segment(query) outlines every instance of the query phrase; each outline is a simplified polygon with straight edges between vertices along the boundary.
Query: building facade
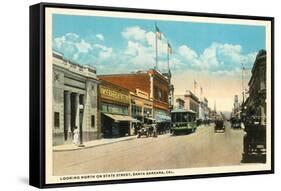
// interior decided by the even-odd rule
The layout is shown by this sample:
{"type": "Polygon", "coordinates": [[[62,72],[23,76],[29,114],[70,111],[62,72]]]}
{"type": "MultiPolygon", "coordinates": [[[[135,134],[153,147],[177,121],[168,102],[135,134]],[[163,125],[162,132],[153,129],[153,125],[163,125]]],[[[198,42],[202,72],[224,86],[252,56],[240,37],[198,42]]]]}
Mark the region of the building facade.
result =
{"type": "Polygon", "coordinates": [[[266,77],[266,50],[260,50],[257,55],[252,69],[252,75],[248,84],[249,88],[249,96],[244,103],[242,103],[241,109],[242,115],[242,119],[245,127],[244,130],[246,133],[243,140],[244,144],[242,158],[242,162],[246,163],[249,162],[260,162],[264,163],[267,161],[266,132],[266,111],[266,77]]]}
{"type": "Polygon", "coordinates": [[[185,109],[187,110],[191,110],[195,112],[196,112],[196,117],[198,120],[199,116],[199,106],[200,102],[198,97],[192,92],[189,90],[188,89],[185,93],[184,97],[185,105],[185,109]]]}
{"type": "Polygon", "coordinates": [[[97,102],[98,81],[96,77],[96,69],[89,66],[82,66],[71,62],[63,58],[61,54],[54,52],[52,61],[53,67],[53,101],[52,105],[53,113],[53,145],[59,145],[73,143],[73,133],[75,128],[79,129],[80,138],[80,143],[87,141],[98,139],[98,131],[97,102]]]}
{"type": "Polygon", "coordinates": [[[265,126],[266,122],[266,51],[264,50],[260,50],[256,57],[256,59],[253,67],[251,71],[252,75],[248,84],[249,88],[249,96],[246,101],[243,105],[244,109],[247,109],[248,113],[248,115],[252,115],[259,116],[261,125],[265,126]]]}
{"type": "Polygon", "coordinates": [[[185,107],[185,102],[182,98],[178,97],[175,101],[175,109],[184,109],[185,107]]]}
{"type": "Polygon", "coordinates": [[[169,72],[162,74],[167,77],[169,85],[168,98],[169,109],[170,111],[173,110],[174,106],[174,85],[173,85],[171,80],[172,76],[170,69],[168,69],[168,71],[169,72]]]}
{"type": "Polygon", "coordinates": [[[134,92],[130,92],[130,96],[131,102],[130,106],[131,108],[131,115],[132,117],[140,122],[144,122],[145,118],[151,118],[153,114],[153,103],[152,99],[149,99],[149,97],[148,93],[145,92],[138,89],[137,88],[134,92]]]}
{"type": "Polygon", "coordinates": [[[99,78],[125,88],[132,92],[133,92],[137,89],[144,92],[147,92],[150,100],[151,99],[153,103],[152,117],[156,118],[164,118],[169,116],[169,105],[168,101],[169,89],[169,83],[167,77],[157,71],[152,69],[152,70],[145,71],[141,72],[126,74],[99,75],[99,78]]]}
{"type": "Polygon", "coordinates": [[[131,135],[131,124],[133,119],[130,115],[130,95],[129,90],[111,83],[104,80],[100,80],[99,91],[99,106],[101,121],[101,129],[102,137],[106,138],[127,136],[131,135]]]}
{"type": "Polygon", "coordinates": [[[199,109],[199,118],[201,121],[205,121],[209,119],[209,113],[208,106],[208,102],[207,98],[204,97],[204,99],[203,97],[201,102],[200,100],[199,109]]]}
{"type": "Polygon", "coordinates": [[[238,95],[234,95],[234,99],[233,108],[232,115],[231,117],[236,119],[240,119],[241,109],[238,98],[238,95]]]}
{"type": "Polygon", "coordinates": [[[203,120],[209,120],[209,112],[208,103],[208,99],[205,97],[204,96],[203,103],[203,120]]]}

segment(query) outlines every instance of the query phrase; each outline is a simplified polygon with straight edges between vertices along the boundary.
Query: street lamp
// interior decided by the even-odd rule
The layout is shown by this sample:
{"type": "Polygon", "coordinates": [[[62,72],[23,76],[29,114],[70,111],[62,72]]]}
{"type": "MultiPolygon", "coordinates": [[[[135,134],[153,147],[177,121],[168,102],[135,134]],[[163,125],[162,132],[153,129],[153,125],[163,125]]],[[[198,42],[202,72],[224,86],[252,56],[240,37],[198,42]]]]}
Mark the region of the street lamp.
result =
{"type": "Polygon", "coordinates": [[[80,132],[79,136],[79,140],[80,144],[79,142],[79,147],[84,147],[83,142],[83,133],[82,128],[83,118],[83,114],[84,108],[83,104],[80,104],[79,107],[79,132],[80,132]]]}

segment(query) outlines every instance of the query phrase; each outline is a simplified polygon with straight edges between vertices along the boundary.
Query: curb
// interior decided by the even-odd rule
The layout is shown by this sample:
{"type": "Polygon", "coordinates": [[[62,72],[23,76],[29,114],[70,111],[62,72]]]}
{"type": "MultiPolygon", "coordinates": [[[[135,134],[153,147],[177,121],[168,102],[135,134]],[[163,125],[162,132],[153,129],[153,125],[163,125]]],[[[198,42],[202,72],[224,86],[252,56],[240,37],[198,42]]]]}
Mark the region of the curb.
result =
{"type": "Polygon", "coordinates": [[[131,137],[127,139],[114,141],[112,142],[103,143],[95,145],[84,147],[80,147],[68,149],[61,149],[59,150],[53,149],[53,152],[58,152],[71,151],[82,150],[91,148],[96,147],[102,146],[115,143],[120,142],[131,140],[136,138],[135,136],[133,137],[131,137]]]}

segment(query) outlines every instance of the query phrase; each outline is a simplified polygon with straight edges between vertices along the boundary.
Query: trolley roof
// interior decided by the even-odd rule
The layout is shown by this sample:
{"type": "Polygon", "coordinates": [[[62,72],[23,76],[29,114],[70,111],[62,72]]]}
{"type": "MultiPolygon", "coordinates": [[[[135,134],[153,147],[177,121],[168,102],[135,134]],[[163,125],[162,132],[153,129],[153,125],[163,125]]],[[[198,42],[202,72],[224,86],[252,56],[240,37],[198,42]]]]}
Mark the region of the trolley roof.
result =
{"type": "Polygon", "coordinates": [[[174,109],[170,112],[173,113],[182,113],[186,112],[187,113],[191,113],[196,114],[196,112],[192,110],[181,109],[177,108],[178,109],[174,109]]]}

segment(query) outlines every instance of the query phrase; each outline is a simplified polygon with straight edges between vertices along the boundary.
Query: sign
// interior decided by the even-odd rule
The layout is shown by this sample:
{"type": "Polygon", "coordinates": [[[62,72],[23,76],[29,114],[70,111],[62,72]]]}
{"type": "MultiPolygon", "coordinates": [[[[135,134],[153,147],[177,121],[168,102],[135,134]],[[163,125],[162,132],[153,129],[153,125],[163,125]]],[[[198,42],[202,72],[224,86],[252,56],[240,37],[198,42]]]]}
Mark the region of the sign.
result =
{"type": "Polygon", "coordinates": [[[100,94],[101,98],[107,99],[115,101],[120,102],[127,104],[129,104],[129,96],[120,92],[107,88],[103,86],[100,86],[100,94]]]}

